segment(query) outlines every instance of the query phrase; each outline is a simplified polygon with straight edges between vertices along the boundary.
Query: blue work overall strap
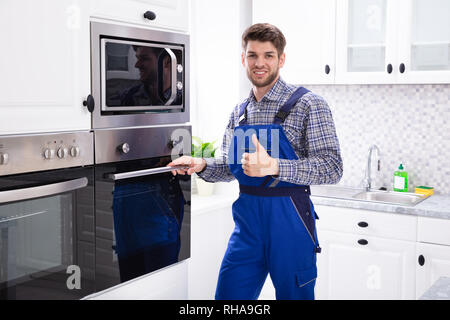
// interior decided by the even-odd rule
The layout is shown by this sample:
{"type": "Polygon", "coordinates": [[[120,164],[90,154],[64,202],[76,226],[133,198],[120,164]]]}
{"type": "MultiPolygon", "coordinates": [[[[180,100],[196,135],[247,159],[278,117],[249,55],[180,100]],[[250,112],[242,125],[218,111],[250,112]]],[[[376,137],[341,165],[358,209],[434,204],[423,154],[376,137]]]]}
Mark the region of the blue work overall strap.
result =
{"type": "Polygon", "coordinates": [[[309,90],[303,87],[299,87],[294,92],[289,98],[286,103],[282,106],[275,116],[273,124],[279,124],[283,123],[299,99],[305,94],[309,92],[309,90]]]}
{"type": "Polygon", "coordinates": [[[249,104],[250,100],[248,99],[244,101],[240,106],[238,120],[239,118],[239,126],[246,125],[247,123],[247,105],[249,104]],[[241,118],[244,114],[244,118],[242,120],[241,118]]]}

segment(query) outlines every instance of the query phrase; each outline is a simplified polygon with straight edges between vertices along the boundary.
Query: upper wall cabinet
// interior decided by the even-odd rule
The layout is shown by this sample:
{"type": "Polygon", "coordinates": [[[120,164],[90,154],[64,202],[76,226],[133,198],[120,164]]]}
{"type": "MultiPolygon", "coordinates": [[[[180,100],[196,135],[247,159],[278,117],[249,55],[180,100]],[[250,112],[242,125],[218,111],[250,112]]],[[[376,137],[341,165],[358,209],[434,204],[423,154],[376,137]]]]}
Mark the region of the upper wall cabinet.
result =
{"type": "Polygon", "coordinates": [[[450,2],[446,0],[341,0],[337,2],[336,18],[336,83],[344,84],[355,83],[450,83],[450,2]]]}
{"type": "Polygon", "coordinates": [[[278,27],[286,37],[287,43],[285,50],[286,56],[286,62],[281,72],[282,77],[289,83],[298,84],[334,84],[335,68],[335,0],[298,0],[294,1],[282,0],[275,2],[271,0],[253,0],[253,23],[265,22],[270,23],[278,27]]]}
{"type": "Polygon", "coordinates": [[[398,8],[399,19],[398,48],[398,70],[400,74],[398,78],[401,83],[450,83],[450,1],[446,0],[400,0],[398,8]]]}
{"type": "Polygon", "coordinates": [[[187,32],[189,27],[189,14],[190,0],[92,0],[91,3],[93,17],[129,23],[133,23],[151,27],[177,30],[187,32]]]}
{"type": "Polygon", "coordinates": [[[90,50],[87,2],[83,0],[39,0],[1,0],[0,5],[0,37],[2,41],[0,65],[1,80],[0,113],[0,134],[24,133],[54,131],[90,129],[90,114],[83,105],[83,100],[90,92],[90,50]]]}

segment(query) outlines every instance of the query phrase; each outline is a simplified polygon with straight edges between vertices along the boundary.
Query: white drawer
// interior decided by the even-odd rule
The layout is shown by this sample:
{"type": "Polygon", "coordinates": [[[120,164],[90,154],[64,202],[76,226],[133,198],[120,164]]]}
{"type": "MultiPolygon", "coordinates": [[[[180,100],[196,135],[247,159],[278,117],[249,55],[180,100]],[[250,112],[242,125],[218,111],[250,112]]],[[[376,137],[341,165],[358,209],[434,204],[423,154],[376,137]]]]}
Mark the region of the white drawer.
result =
{"type": "Polygon", "coordinates": [[[326,230],[351,233],[404,240],[416,241],[417,223],[417,217],[413,216],[358,209],[315,205],[315,208],[319,217],[317,221],[317,226],[318,230],[326,230]]]}
{"type": "Polygon", "coordinates": [[[425,217],[418,217],[418,241],[423,242],[439,244],[444,245],[450,245],[450,220],[446,219],[442,219],[425,217]]]}

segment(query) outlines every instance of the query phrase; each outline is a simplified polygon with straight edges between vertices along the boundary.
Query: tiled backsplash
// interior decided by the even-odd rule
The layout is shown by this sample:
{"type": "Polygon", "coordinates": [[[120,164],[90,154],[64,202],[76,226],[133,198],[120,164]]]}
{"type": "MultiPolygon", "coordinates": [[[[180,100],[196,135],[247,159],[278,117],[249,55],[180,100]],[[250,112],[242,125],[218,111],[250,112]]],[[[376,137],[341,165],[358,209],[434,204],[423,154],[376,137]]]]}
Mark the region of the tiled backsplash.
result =
{"type": "Polygon", "coordinates": [[[434,186],[436,193],[450,194],[450,85],[308,85],[307,88],[323,97],[329,104],[332,111],[341,148],[344,165],[344,173],[339,185],[359,187],[366,171],[368,150],[372,144],[376,144],[381,150],[381,170],[376,180],[378,185],[383,184],[391,191],[393,174],[401,162],[409,174],[409,191],[414,193],[414,187],[420,185],[434,186]]]}

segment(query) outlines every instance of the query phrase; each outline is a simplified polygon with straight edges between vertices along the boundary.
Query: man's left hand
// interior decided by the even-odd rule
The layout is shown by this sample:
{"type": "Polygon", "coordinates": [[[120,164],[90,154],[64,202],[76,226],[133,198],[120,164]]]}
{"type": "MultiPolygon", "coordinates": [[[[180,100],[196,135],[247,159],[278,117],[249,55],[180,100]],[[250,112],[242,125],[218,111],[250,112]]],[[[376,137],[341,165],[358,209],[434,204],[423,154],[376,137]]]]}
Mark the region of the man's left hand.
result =
{"type": "Polygon", "coordinates": [[[261,177],[269,175],[278,175],[279,171],[278,164],[278,160],[269,156],[269,155],[263,146],[259,142],[255,133],[252,136],[252,141],[256,148],[256,152],[252,153],[243,153],[241,161],[243,170],[246,175],[253,177],[261,177]]]}

